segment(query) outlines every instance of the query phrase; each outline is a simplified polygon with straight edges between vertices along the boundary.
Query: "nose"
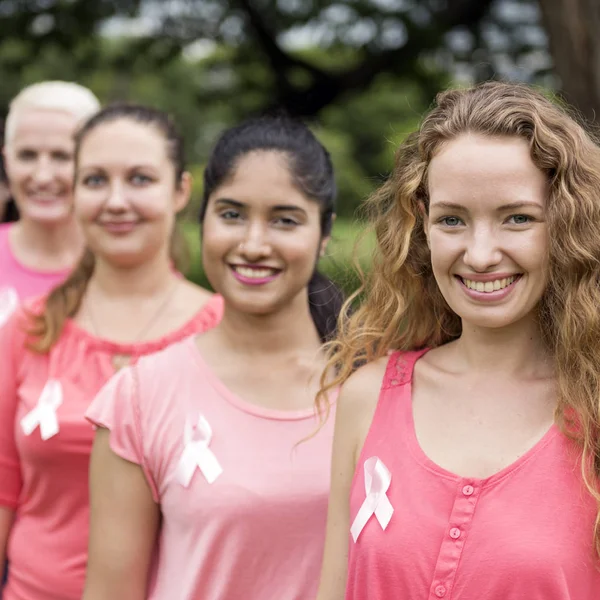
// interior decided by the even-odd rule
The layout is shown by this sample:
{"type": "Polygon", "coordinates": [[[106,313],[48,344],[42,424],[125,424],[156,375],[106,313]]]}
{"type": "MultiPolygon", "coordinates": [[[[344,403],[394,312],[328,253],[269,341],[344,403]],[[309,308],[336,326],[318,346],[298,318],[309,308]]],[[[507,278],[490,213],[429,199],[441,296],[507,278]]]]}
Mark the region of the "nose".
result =
{"type": "Polygon", "coordinates": [[[108,188],[108,194],[105,203],[105,209],[115,212],[122,212],[127,210],[127,206],[126,193],[123,185],[118,181],[114,180],[108,188]]]}
{"type": "Polygon", "coordinates": [[[468,239],[463,259],[465,264],[475,272],[485,272],[491,269],[500,263],[502,259],[502,254],[500,241],[496,232],[491,227],[480,227],[474,229],[471,235],[468,239]]]}
{"type": "Polygon", "coordinates": [[[47,184],[52,182],[55,174],[50,158],[44,155],[40,155],[36,163],[34,174],[35,181],[38,185],[42,185],[47,184]]]}
{"type": "Polygon", "coordinates": [[[271,246],[268,237],[268,233],[260,223],[250,223],[245,232],[245,236],[240,244],[239,250],[243,257],[250,262],[255,262],[267,256],[271,253],[271,246]]]}

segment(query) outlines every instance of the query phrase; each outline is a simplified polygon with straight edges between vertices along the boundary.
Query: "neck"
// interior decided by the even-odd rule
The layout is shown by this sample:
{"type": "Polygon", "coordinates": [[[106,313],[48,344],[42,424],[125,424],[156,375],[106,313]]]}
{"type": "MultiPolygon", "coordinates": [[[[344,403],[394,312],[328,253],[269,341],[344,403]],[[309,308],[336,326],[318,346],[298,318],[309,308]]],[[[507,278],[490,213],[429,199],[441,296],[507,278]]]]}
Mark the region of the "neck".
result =
{"type": "Polygon", "coordinates": [[[495,329],[472,326],[464,322],[462,336],[455,342],[455,347],[461,357],[465,367],[473,372],[484,373],[502,373],[509,376],[517,374],[547,372],[551,367],[551,357],[543,342],[538,321],[533,316],[515,323],[508,327],[495,329]]]}
{"type": "Polygon", "coordinates": [[[101,259],[97,259],[88,289],[96,290],[106,297],[117,299],[134,299],[138,297],[146,298],[162,291],[174,284],[178,276],[174,271],[168,258],[161,253],[159,255],[138,265],[130,267],[119,267],[101,259]]]}
{"type": "Polygon", "coordinates": [[[77,262],[84,248],[84,239],[79,227],[73,217],[66,220],[50,226],[27,219],[20,219],[13,227],[12,234],[13,249],[18,258],[28,265],[32,263],[38,267],[55,269],[70,268],[77,262]]]}
{"type": "Polygon", "coordinates": [[[257,353],[283,356],[304,351],[314,353],[320,348],[321,342],[310,313],[306,292],[299,295],[283,309],[269,315],[253,315],[237,311],[226,303],[222,320],[216,329],[220,334],[224,342],[237,353],[251,356],[257,353]]]}

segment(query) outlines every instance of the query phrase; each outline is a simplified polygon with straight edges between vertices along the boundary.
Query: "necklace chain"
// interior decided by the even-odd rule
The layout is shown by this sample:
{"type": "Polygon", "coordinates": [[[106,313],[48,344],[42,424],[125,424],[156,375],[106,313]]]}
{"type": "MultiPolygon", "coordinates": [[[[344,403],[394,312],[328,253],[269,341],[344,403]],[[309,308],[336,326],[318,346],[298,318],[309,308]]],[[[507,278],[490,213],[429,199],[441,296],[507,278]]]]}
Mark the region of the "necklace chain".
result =
{"type": "MultiPolygon", "coordinates": [[[[130,343],[138,343],[152,328],[156,324],[156,320],[159,318],[170,303],[179,284],[177,279],[166,293],[164,298],[134,338],[130,343]]],[[[93,312],[91,303],[88,295],[86,305],[86,312],[94,334],[97,337],[102,337],[93,312]]],[[[116,354],[113,358],[113,364],[117,370],[128,363],[129,356],[116,354]]]]}

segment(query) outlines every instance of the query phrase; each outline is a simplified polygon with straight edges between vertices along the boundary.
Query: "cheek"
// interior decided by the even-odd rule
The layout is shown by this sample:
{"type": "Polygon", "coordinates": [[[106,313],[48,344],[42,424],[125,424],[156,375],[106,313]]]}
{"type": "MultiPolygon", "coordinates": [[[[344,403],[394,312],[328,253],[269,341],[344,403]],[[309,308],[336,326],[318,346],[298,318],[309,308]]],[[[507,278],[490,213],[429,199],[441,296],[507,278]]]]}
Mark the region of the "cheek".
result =
{"type": "Polygon", "coordinates": [[[93,221],[101,212],[104,199],[103,195],[99,192],[88,191],[88,190],[83,191],[77,188],[75,188],[73,209],[76,217],[78,219],[83,223],[93,221]]]}
{"type": "Polygon", "coordinates": [[[148,221],[161,221],[168,220],[169,222],[174,219],[174,201],[172,197],[172,190],[168,190],[163,188],[157,189],[146,189],[131,193],[130,197],[130,206],[139,216],[148,221]]]}
{"type": "Polygon", "coordinates": [[[32,172],[33,168],[31,164],[26,163],[16,160],[11,160],[7,159],[6,164],[6,168],[7,176],[9,180],[13,185],[21,182],[25,178],[32,172]]]}
{"type": "Polygon", "coordinates": [[[451,235],[437,231],[431,229],[429,237],[429,244],[432,267],[434,271],[439,271],[452,265],[460,255],[464,245],[459,235],[451,235]]]}
{"type": "Polygon", "coordinates": [[[298,231],[295,235],[282,236],[277,240],[276,245],[277,250],[288,265],[288,267],[300,269],[312,273],[315,263],[318,259],[320,244],[320,236],[307,233],[302,235],[298,231]]]}
{"type": "Polygon", "coordinates": [[[55,178],[56,177],[62,180],[62,182],[72,188],[73,186],[74,174],[74,164],[71,160],[70,162],[61,163],[56,165],[54,169],[55,178]]]}

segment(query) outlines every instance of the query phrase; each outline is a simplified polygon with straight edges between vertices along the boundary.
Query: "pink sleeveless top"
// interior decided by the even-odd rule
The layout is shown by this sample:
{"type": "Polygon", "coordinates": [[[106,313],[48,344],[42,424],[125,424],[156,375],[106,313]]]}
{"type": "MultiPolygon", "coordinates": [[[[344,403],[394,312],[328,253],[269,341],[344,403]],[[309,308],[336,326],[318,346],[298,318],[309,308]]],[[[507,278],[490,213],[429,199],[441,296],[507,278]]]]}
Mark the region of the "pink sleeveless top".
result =
{"type": "Polygon", "coordinates": [[[379,467],[374,476],[371,492],[382,482],[393,511],[390,519],[385,509],[386,500],[381,497],[375,513],[367,520],[356,541],[351,536],[346,600],[398,600],[597,600],[600,596],[600,571],[593,547],[593,528],[597,508],[582,482],[577,449],[555,426],[532,448],[511,465],[485,479],[463,478],[447,471],[432,462],[420,448],[414,429],[411,396],[411,381],[414,363],[425,351],[391,354],[374,417],[359,459],[350,494],[351,521],[355,520],[366,498],[365,461],[369,470],[379,458],[379,467]]]}

